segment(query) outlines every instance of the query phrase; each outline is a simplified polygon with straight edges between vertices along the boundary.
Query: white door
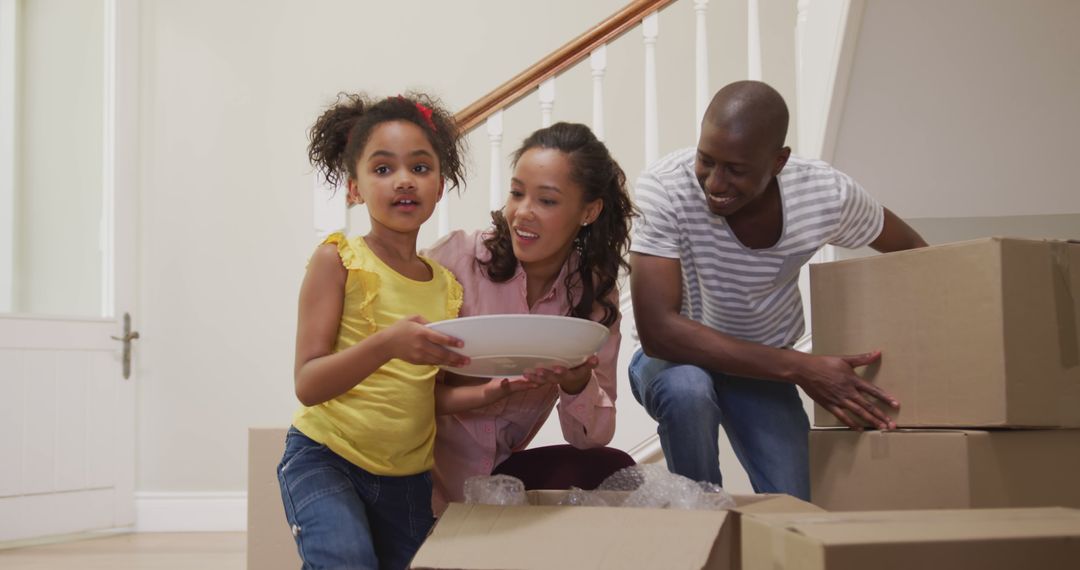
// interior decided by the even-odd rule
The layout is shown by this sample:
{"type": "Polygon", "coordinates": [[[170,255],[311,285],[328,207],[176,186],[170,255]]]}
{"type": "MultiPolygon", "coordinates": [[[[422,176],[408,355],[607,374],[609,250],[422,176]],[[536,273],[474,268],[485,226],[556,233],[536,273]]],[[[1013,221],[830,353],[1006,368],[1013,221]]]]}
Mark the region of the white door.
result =
{"type": "MultiPolygon", "coordinates": [[[[132,363],[130,377],[124,378],[124,342],[112,339],[124,335],[124,314],[131,313],[133,331],[139,321],[135,306],[137,131],[137,12],[133,0],[0,0],[0,199],[0,542],[129,526],[134,524],[135,387],[137,366],[132,363]]],[[[133,356],[138,354],[138,340],[130,344],[133,356]]]]}

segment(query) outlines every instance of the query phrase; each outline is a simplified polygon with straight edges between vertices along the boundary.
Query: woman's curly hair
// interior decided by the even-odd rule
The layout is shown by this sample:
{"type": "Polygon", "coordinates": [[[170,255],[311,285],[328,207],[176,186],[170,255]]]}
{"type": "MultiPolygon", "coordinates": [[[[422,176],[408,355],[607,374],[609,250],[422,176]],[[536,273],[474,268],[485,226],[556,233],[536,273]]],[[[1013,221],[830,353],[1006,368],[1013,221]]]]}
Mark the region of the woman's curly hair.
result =
{"type": "Polygon", "coordinates": [[[441,176],[451,183],[451,187],[460,189],[465,181],[464,140],[452,116],[437,99],[424,94],[411,92],[373,102],[364,94],[339,93],[337,101],[324,112],[310,129],[308,154],[311,164],[316,167],[330,185],[335,186],[342,182],[355,177],[357,163],[374,128],[380,124],[392,121],[408,121],[421,128],[438,157],[441,176]]]}
{"type": "MultiPolygon", "coordinates": [[[[515,166],[525,153],[533,148],[554,149],[566,154],[571,166],[570,176],[585,192],[583,199],[586,203],[601,199],[604,205],[596,220],[580,229],[573,242],[581,262],[568,273],[564,285],[570,310],[568,316],[590,319],[596,304],[604,311],[599,323],[609,326],[619,317],[619,307],[607,297],[616,288],[620,269],[630,270],[624,256],[629,248],[631,219],[638,214],[626,189],[626,176],[607,148],[586,125],[560,122],[532,133],[512,156],[515,166]],[[576,285],[580,285],[580,295],[575,302],[573,293],[576,285]]],[[[518,262],[513,252],[509,226],[502,212],[497,210],[492,212],[494,232],[483,241],[492,256],[485,264],[488,275],[494,282],[505,282],[515,274],[518,262]]]]}

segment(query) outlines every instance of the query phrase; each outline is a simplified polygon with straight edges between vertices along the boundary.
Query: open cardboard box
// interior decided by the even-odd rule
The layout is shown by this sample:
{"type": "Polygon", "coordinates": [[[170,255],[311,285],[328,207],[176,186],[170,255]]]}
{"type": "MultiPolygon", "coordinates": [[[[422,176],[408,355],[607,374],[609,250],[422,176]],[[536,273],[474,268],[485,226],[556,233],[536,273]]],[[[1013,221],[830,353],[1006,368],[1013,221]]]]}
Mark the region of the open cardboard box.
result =
{"type": "Polygon", "coordinates": [[[1080,566],[1080,511],[1066,508],[1039,508],[1035,509],[990,509],[915,511],[878,511],[843,513],[753,514],[742,518],[743,570],[922,570],[938,569],[961,570],[1074,570],[1080,566]]]}
{"type": "MultiPolygon", "coordinates": [[[[739,524],[742,513],[822,512],[820,508],[786,495],[734,495],[738,507],[733,511],[687,511],[601,507],[557,507],[566,491],[529,491],[531,507],[497,507],[452,503],[414,559],[412,568],[499,569],[556,568],[609,569],[739,569],[739,524]]],[[[284,450],[285,428],[252,428],[249,432],[249,455],[247,567],[252,570],[294,570],[301,565],[284,513],[274,470],[284,450]]],[[[609,493],[605,498],[613,504],[628,493],[609,493]]]]}
{"type": "MultiPolygon", "coordinates": [[[[739,521],[743,513],[823,512],[817,507],[786,495],[735,495],[737,508],[727,511],[695,511],[660,509],[576,506],[558,506],[566,491],[528,491],[530,506],[502,506],[451,504],[413,560],[411,568],[479,570],[484,569],[666,569],[740,569],[739,521]]],[[[629,493],[610,492],[606,497],[611,504],[629,493]]]]}
{"type": "MultiPolygon", "coordinates": [[[[813,351],[817,354],[858,354],[881,349],[882,360],[859,373],[900,400],[900,410],[888,410],[900,427],[1080,427],[1080,244],[1060,241],[989,238],[810,266],[813,351]]],[[[841,426],[833,415],[817,406],[814,415],[815,426],[841,426]]]]}

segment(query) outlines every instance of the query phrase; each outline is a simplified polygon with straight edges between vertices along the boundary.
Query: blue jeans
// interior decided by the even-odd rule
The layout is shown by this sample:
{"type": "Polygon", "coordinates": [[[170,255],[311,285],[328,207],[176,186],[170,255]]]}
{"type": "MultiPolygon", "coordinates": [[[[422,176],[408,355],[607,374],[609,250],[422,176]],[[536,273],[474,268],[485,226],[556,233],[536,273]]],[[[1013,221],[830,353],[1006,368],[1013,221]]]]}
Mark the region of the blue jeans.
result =
{"type": "Polygon", "coordinates": [[[293,533],[303,565],[303,570],[340,569],[405,569],[434,523],[431,505],[432,482],[430,472],[400,477],[374,475],[347,461],[323,445],[307,437],[292,426],[286,435],[286,448],[277,473],[287,520],[293,533]]]}
{"type": "Polygon", "coordinates": [[[669,471],[697,480],[723,484],[719,464],[719,429],[722,425],[737,457],[747,472],[755,493],[785,493],[809,501],[808,420],[795,386],[787,383],[738,377],[710,371],[691,365],[673,363],[650,357],[638,350],[632,358],[629,368],[631,388],[636,399],[658,423],[658,433],[669,471]]]}

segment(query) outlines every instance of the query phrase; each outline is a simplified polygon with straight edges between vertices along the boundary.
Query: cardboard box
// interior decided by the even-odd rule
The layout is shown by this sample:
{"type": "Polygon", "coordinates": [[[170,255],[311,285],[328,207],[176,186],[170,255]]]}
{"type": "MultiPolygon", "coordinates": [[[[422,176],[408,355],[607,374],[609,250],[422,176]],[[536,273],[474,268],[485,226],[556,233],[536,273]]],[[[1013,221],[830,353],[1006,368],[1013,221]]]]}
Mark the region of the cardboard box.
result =
{"type": "Polygon", "coordinates": [[[1028,568],[1043,570],[1074,570],[1080,566],[1080,511],[1061,508],[923,511],[885,511],[846,513],[748,515],[742,518],[743,570],[887,570],[938,569],[961,570],[1012,570],[1028,568]]]}
{"type": "Polygon", "coordinates": [[[295,570],[301,567],[301,561],[285,515],[275,470],[284,453],[286,428],[250,428],[248,440],[248,485],[247,566],[248,570],[295,570]]]}
{"type": "MultiPolygon", "coordinates": [[[[493,507],[452,503],[414,560],[414,568],[670,568],[738,568],[740,544],[737,533],[740,512],[820,512],[821,508],[785,495],[734,496],[739,507],[733,514],[726,511],[683,511],[647,509],[554,506],[565,496],[565,491],[529,491],[532,507],[493,507]],[[649,565],[650,557],[636,559],[640,550],[667,554],[662,563],[649,565]],[[616,549],[606,561],[595,558],[605,553],[595,545],[607,544],[616,549]],[[700,564],[679,564],[681,560],[692,560],[699,557],[700,564]],[[623,553],[635,553],[628,560],[623,553]]],[[[294,570],[302,566],[285,517],[275,472],[284,450],[285,428],[253,428],[249,430],[247,565],[248,570],[294,570]]],[[[606,497],[614,504],[626,493],[611,493],[606,497]]]]}
{"type": "MultiPolygon", "coordinates": [[[[811,266],[813,353],[847,355],[882,349],[882,361],[861,371],[865,377],[901,400],[901,409],[893,415],[899,427],[1080,427],[1080,244],[1001,238],[991,238],[811,266]]],[[[817,406],[814,419],[817,426],[842,425],[828,412],[817,406]]]]}
{"type": "Polygon", "coordinates": [[[836,429],[817,429],[810,433],[811,495],[813,503],[829,511],[1061,506],[1080,508],[1080,430],[1003,430],[991,431],[937,430],[859,431],[836,429]]]}
{"type": "Polygon", "coordinates": [[[412,562],[414,569],[598,569],[736,569],[740,567],[739,521],[742,513],[821,512],[819,508],[786,495],[761,495],[735,496],[738,507],[731,511],[696,511],[605,507],[557,506],[565,491],[529,491],[530,506],[494,506],[451,503],[412,562]]]}

